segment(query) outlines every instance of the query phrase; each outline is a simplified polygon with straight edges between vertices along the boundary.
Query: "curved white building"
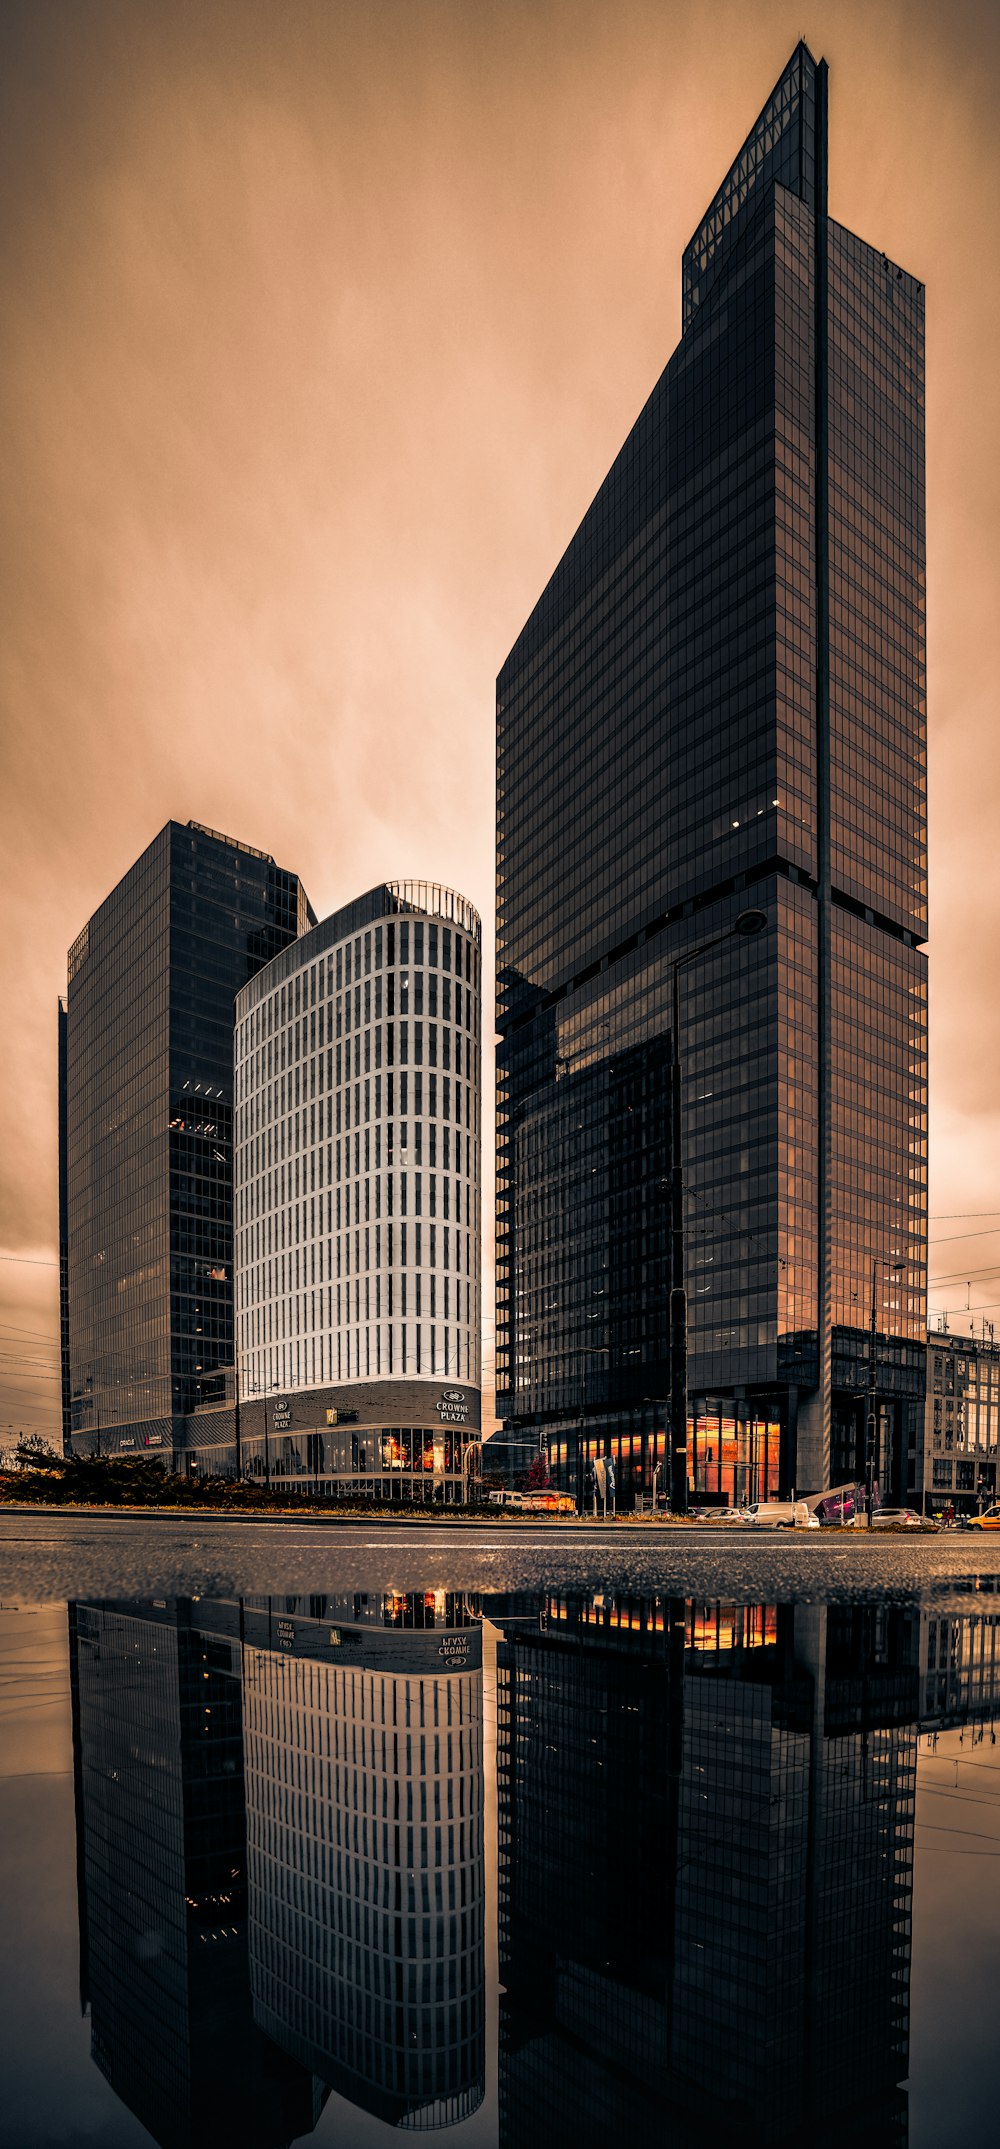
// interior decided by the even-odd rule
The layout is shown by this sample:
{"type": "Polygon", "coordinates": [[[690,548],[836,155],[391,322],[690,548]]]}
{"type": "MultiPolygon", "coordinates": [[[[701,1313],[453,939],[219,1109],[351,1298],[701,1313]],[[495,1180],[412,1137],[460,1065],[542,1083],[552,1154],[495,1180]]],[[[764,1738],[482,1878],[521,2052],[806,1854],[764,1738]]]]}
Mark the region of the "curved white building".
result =
{"type": "Polygon", "coordinates": [[[259,1475],[314,1481],[319,1489],[362,1482],[406,1496],[460,1498],[480,1424],[480,1189],[481,929],[477,912],[456,892],[424,882],[381,884],[291,944],[244,987],[236,1002],[234,1160],[237,1384],[241,1421],[241,1466],[259,1475]]]}

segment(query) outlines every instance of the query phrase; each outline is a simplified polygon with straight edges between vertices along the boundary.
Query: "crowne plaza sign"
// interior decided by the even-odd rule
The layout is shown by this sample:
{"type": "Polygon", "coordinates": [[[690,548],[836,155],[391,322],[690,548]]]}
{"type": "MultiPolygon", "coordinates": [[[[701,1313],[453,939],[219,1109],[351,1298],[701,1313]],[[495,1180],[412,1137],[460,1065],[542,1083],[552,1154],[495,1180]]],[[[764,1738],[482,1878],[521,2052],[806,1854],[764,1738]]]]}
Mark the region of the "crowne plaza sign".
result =
{"type": "Polygon", "coordinates": [[[442,1423],[463,1425],[469,1422],[469,1398],[462,1390],[450,1388],[442,1391],[436,1403],[436,1408],[442,1423]]]}

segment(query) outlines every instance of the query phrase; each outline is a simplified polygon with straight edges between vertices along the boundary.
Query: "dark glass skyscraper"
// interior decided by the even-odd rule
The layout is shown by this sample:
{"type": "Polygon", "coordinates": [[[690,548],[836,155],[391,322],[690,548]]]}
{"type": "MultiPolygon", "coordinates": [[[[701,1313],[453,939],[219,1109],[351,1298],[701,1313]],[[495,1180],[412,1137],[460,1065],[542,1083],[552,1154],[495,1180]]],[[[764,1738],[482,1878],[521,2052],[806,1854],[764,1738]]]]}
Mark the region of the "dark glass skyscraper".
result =
{"type": "Polygon", "coordinates": [[[674,1041],[681,1057],[689,1336],[688,1482],[696,1495],[728,1500],[824,1486],[855,1474],[863,1462],[864,1335],[875,1263],[882,1486],[906,1494],[919,1436],[926,1259],[926,1002],[923,295],[920,283],[827,216],[827,69],[799,45],[683,257],[683,337],[502,670],[498,684],[498,1120],[497,1402],[505,1427],[537,1430],[559,1478],[577,1488],[587,1456],[614,1455],[620,1500],[662,1475],[669,1389],[669,1080],[674,1041]],[[749,906],[766,911],[769,929],[749,941],[728,932],[749,906]],[[680,956],[678,1039],[672,1040],[671,985],[680,956]]]}
{"type": "Polygon", "coordinates": [[[60,1124],[65,1163],[60,1172],[60,1246],[66,1438],[83,1449],[181,1448],[187,1414],[226,1401],[226,1369],[233,1365],[232,1087],[234,996],[255,972],[315,920],[296,875],[280,870],[269,856],[198,825],[169,822],[90,920],[69,952],[67,1007],[60,1015],[60,1124]]]}

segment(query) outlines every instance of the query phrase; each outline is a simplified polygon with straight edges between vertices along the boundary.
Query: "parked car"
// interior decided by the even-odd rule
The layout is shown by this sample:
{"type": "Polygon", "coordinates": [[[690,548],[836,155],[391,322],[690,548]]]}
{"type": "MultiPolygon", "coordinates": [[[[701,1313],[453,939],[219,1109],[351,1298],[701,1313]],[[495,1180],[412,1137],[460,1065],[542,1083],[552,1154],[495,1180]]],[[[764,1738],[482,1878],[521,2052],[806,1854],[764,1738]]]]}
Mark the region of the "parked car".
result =
{"type": "Polygon", "coordinates": [[[695,1519],[704,1523],[730,1525],[743,1521],[744,1510],[732,1507],[703,1507],[693,1511],[695,1519]]]}
{"type": "Polygon", "coordinates": [[[791,1528],[802,1527],[819,1530],[820,1525],[817,1517],[811,1513],[805,1500],[787,1501],[774,1500],[750,1505],[742,1513],[742,1519],[748,1526],[766,1528],[791,1528]]]}
{"type": "MultiPolygon", "coordinates": [[[[873,1527],[913,1528],[936,1527],[925,1523],[925,1519],[917,1512],[908,1508],[881,1508],[875,1510],[872,1517],[873,1527]]],[[[866,1528],[866,1516],[863,1514],[856,1517],[853,1527],[866,1528]]]]}

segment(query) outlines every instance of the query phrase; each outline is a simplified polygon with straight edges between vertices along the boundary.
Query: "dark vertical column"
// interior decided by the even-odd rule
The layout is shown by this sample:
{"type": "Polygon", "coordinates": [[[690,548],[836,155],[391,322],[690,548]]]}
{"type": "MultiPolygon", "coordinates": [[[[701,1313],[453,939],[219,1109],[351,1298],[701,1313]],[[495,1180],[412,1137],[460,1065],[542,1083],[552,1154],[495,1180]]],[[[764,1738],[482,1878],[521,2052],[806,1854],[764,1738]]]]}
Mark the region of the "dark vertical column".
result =
{"type": "Polygon", "coordinates": [[[817,756],[818,946],[817,969],[818,1025],[817,1155],[818,1159],[817,1214],[818,1225],[817,1274],[818,1383],[815,1393],[800,1405],[797,1429],[796,1490],[821,1490],[829,1484],[831,1401],[831,1287],[827,1222],[830,1188],[831,952],[829,626],[828,465],[828,68],[820,61],[816,74],[815,352],[815,529],[817,650],[816,695],[817,756]]]}
{"type": "Polygon", "coordinates": [[[60,1349],[62,1441],[64,1455],[72,1452],[71,1372],[69,1326],[69,1248],[68,1167],[67,1044],[68,1014],[66,1002],[58,1002],[58,1192],[60,1349]]]}
{"type": "Polygon", "coordinates": [[[683,1113],[679,1026],[679,963],[675,961],[672,978],[672,1053],[670,1067],[671,1086],[670,1253],[670,1319],[669,1342],[670,1384],[669,1438],[670,1444],[670,1504],[673,1514],[687,1513],[688,1458],[687,1449],[687,1308],[684,1257],[683,1113]]]}

